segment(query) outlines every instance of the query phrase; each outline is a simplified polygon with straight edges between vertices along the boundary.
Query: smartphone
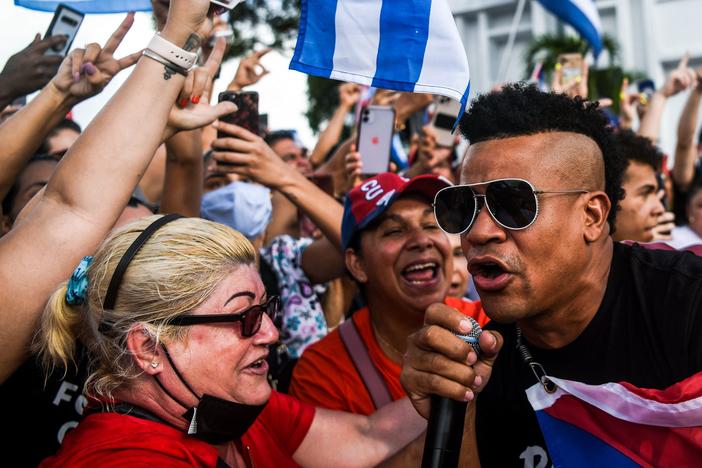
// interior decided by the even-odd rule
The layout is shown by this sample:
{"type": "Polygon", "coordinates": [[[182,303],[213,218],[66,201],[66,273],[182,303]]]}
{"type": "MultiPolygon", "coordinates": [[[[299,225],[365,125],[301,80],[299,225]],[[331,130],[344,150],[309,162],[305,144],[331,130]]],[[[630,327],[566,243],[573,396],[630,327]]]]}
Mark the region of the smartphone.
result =
{"type": "Polygon", "coordinates": [[[67,37],[66,43],[56,45],[45,52],[45,55],[60,56],[65,57],[69,50],[75,38],[85,15],[79,11],[64,4],[59,4],[52,19],[44,38],[47,38],[58,35],[63,35],[67,37]]]}
{"type": "Polygon", "coordinates": [[[358,127],[357,149],[361,156],[364,174],[377,174],[388,170],[392,140],[395,123],[395,112],[392,106],[369,106],[361,110],[360,120],[358,127]]]}
{"type": "Polygon", "coordinates": [[[558,62],[561,66],[562,77],[561,82],[564,87],[568,87],[581,79],[583,55],[579,53],[570,53],[566,54],[562,54],[558,56],[558,62]]]}
{"type": "MultiPolygon", "coordinates": [[[[218,102],[231,101],[237,106],[238,110],[231,114],[220,117],[221,121],[237,125],[244,128],[257,135],[260,135],[260,129],[259,125],[260,121],[258,107],[258,92],[238,92],[226,91],[219,94],[218,102]]],[[[229,137],[229,134],[218,132],[217,138],[229,137]]]]}
{"type": "Polygon", "coordinates": [[[460,102],[454,100],[443,96],[438,96],[436,100],[436,106],[435,111],[430,122],[430,126],[434,129],[437,137],[437,144],[446,147],[454,147],[455,136],[452,132],[453,127],[461,107],[460,102]]]}

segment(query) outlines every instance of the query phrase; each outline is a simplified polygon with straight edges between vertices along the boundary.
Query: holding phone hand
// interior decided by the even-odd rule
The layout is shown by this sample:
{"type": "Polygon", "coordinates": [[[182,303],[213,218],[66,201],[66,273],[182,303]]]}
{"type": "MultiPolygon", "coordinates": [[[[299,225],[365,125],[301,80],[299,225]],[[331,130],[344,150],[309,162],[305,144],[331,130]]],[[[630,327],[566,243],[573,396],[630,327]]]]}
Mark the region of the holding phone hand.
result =
{"type": "Polygon", "coordinates": [[[38,33],[32,42],[25,48],[9,58],[0,74],[0,103],[7,101],[4,105],[0,105],[0,110],[15,98],[27,95],[44,87],[56,74],[64,58],[57,56],[48,56],[43,54],[49,49],[55,46],[63,44],[66,40],[65,36],[55,36],[43,39],[38,33]]]}

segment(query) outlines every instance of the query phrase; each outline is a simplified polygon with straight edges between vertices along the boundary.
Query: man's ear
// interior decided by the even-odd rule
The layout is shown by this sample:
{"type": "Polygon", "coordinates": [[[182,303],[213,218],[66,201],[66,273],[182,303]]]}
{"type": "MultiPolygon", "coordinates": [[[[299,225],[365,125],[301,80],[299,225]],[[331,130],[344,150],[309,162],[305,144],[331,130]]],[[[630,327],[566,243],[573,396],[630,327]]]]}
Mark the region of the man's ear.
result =
{"type": "Polygon", "coordinates": [[[141,368],[146,374],[153,375],[159,374],[163,369],[162,359],[163,355],[159,350],[156,341],[145,325],[136,323],[130,329],[127,336],[127,347],[132,355],[137,366],[141,368]]]}
{"type": "Polygon", "coordinates": [[[345,261],[347,268],[354,278],[360,283],[365,284],[368,280],[363,259],[354,249],[347,248],[345,252],[345,261]]]}
{"type": "Polygon", "coordinates": [[[611,230],[607,222],[608,216],[612,207],[611,202],[605,192],[598,191],[588,194],[588,199],[584,207],[584,218],[585,222],[583,235],[587,243],[591,243],[596,241],[602,237],[609,235],[611,230]]]}

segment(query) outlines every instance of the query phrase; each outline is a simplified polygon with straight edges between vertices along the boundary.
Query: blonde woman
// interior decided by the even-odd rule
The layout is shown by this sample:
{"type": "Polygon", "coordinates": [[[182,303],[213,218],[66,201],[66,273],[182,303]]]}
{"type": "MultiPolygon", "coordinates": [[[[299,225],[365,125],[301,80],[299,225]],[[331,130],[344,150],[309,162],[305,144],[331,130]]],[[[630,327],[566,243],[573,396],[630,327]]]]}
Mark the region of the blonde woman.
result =
{"type": "Polygon", "coordinates": [[[106,239],[92,258],[85,258],[70,280],[53,294],[45,311],[34,346],[47,368],[70,366],[79,340],[85,348],[91,373],[85,387],[90,400],[86,417],[65,439],[59,454],[46,460],[43,466],[85,466],[115,463],[161,466],[270,466],[372,466],[393,455],[421,433],[426,424],[405,399],[389,405],[369,417],[318,409],[271,390],[266,377],[268,346],[279,338],[273,323],[279,304],[278,298],[267,296],[255,265],[255,249],[241,234],[223,225],[200,219],[170,216],[152,217],[127,225],[106,239]]]}

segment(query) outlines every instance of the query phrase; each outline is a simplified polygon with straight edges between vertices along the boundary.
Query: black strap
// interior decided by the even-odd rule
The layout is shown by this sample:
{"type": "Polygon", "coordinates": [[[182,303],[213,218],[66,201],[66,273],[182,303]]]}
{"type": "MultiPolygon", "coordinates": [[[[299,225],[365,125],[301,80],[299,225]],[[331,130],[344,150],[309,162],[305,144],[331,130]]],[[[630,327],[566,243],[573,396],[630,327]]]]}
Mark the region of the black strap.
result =
{"type": "Polygon", "coordinates": [[[342,342],[364,384],[371,398],[376,409],[378,409],[393,401],[385,381],[378,370],[372,362],[367,348],[354,322],[353,318],[349,318],[338,327],[342,342]]]}
{"type": "Polygon", "coordinates": [[[124,274],[128,268],[129,264],[136,254],[153,234],[157,230],[164,225],[170,222],[183,217],[182,215],[176,214],[168,214],[158,219],[144,229],[141,233],[130,246],[120,260],[112,276],[103,304],[103,309],[108,310],[113,309],[117,298],[118,290],[124,274]]]}

